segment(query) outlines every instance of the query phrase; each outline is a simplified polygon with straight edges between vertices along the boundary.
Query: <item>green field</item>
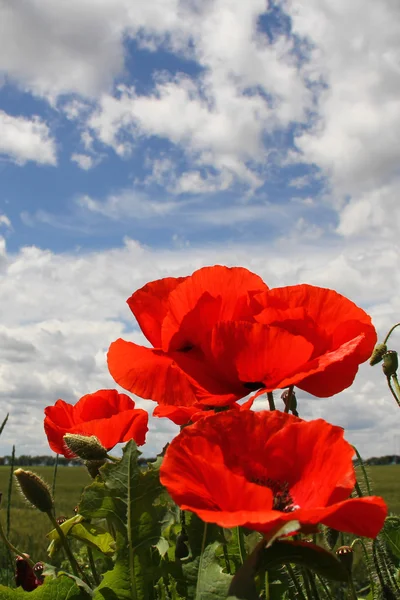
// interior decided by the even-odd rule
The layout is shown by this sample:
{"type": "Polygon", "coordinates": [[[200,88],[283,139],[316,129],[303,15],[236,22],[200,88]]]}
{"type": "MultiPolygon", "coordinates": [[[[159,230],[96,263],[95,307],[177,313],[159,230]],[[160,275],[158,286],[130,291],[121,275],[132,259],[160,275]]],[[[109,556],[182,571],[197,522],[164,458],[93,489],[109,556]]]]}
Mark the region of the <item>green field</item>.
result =
{"type": "MultiPolygon", "coordinates": [[[[51,528],[47,516],[28,506],[14,484],[13,487],[11,510],[11,518],[10,539],[21,551],[29,553],[35,561],[47,559],[46,550],[48,543],[45,536],[51,528]]],[[[70,517],[74,514],[74,508],[79,501],[82,489],[91,481],[84,467],[59,467],[58,472],[55,498],[56,508],[56,515],[70,517]]],[[[387,503],[390,511],[400,515],[400,464],[391,466],[379,466],[367,467],[367,471],[372,484],[372,489],[374,494],[383,496],[387,503]]],[[[10,470],[8,467],[0,467],[0,489],[3,493],[2,507],[0,516],[4,529],[6,529],[7,493],[10,470]]],[[[53,467],[32,467],[31,469],[43,477],[50,485],[53,477],[53,467]]],[[[0,569],[7,566],[7,555],[0,541],[0,569]]]]}

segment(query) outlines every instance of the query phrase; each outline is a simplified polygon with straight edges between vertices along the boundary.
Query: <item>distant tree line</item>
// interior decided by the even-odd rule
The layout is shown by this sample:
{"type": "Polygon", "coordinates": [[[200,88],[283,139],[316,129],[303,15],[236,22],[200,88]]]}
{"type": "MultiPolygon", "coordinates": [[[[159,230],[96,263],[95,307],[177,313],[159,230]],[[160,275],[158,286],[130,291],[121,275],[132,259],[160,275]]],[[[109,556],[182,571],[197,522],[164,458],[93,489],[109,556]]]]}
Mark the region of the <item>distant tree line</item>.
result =
{"type": "MultiPolygon", "coordinates": [[[[14,457],[14,466],[54,466],[56,461],[56,455],[37,455],[33,456],[27,455],[22,455],[14,457]]],[[[80,460],[71,460],[59,455],[58,458],[58,464],[61,466],[78,466],[82,464],[80,460]]],[[[0,457],[0,466],[10,465],[12,461],[11,455],[0,457]]],[[[140,457],[138,460],[138,464],[142,466],[149,462],[152,462],[156,460],[155,458],[148,458],[140,457]]]]}
{"type": "Polygon", "coordinates": [[[364,464],[373,466],[374,465],[385,465],[400,464],[400,456],[398,455],[384,455],[386,456],[376,457],[372,457],[363,461],[365,463],[364,464]]]}

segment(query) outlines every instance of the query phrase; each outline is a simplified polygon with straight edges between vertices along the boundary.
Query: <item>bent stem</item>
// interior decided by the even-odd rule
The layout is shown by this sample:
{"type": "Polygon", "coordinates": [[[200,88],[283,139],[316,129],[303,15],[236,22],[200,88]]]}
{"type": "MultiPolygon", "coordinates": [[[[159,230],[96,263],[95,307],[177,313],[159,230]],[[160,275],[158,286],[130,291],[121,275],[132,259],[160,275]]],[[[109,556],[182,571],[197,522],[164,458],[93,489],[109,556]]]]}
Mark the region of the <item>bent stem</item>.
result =
{"type": "MultiPolygon", "coordinates": [[[[400,390],[398,390],[399,396],[398,396],[393,388],[390,376],[387,376],[387,380],[388,386],[399,407],[400,407],[400,390]]],[[[398,381],[396,375],[396,379],[397,387],[399,387],[398,381]]]]}
{"type": "Polygon", "coordinates": [[[384,342],[382,343],[386,345],[389,338],[394,329],[400,326],[400,322],[398,323],[397,323],[391,328],[386,336],[384,342]]]}
{"type": "Polygon", "coordinates": [[[0,520],[0,537],[3,541],[9,550],[17,556],[21,556],[22,557],[29,563],[31,567],[33,567],[35,563],[24,553],[22,552],[11,543],[6,536],[1,522],[0,520]]]}
{"type": "Polygon", "coordinates": [[[352,542],[351,546],[352,550],[357,543],[361,546],[363,552],[369,580],[372,593],[372,595],[375,599],[375,583],[372,571],[370,559],[367,549],[365,545],[365,544],[361,538],[357,538],[352,542]]]}
{"type": "Polygon", "coordinates": [[[89,562],[89,563],[93,577],[96,586],[100,585],[100,578],[96,568],[92,550],[88,545],[87,550],[89,562]]]}

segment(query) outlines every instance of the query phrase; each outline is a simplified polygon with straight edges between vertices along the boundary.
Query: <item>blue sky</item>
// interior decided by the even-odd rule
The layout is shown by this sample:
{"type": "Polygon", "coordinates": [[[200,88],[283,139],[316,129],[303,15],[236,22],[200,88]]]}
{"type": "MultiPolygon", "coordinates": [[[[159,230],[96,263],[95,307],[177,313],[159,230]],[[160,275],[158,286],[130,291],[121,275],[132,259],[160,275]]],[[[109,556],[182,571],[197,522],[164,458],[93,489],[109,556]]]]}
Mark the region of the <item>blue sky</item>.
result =
{"type": "MultiPolygon", "coordinates": [[[[370,311],[381,337],[399,317],[398,234],[400,215],[398,207],[400,150],[400,7],[392,1],[354,0],[350,6],[343,0],[283,1],[193,0],[151,0],[134,3],[127,0],[72,0],[55,5],[52,0],[0,1],[0,273],[2,360],[0,405],[3,412],[11,411],[10,425],[0,441],[0,451],[5,452],[18,437],[21,453],[44,451],[47,443],[41,430],[42,408],[60,397],[70,402],[95,389],[114,386],[105,366],[106,347],[124,331],[142,340],[125,304],[126,297],[148,280],[164,276],[186,274],[207,263],[241,264],[259,273],[270,286],[307,282],[337,289],[370,311]]],[[[394,452],[397,442],[398,415],[379,371],[365,366],[352,389],[326,402],[304,397],[304,417],[322,416],[347,428],[349,437],[367,455],[394,452]]],[[[153,426],[148,451],[160,448],[174,431],[167,422],[158,420],[153,426]]],[[[139,402],[150,411],[152,403],[139,402]]]]}

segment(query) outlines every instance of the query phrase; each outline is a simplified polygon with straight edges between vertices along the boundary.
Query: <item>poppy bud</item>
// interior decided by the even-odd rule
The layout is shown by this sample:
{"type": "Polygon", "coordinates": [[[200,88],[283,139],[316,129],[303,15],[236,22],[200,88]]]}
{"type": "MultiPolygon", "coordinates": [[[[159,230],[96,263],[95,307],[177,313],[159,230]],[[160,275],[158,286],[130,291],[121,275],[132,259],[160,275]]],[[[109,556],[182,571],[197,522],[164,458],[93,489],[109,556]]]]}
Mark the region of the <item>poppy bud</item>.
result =
{"type": "Polygon", "coordinates": [[[20,468],[13,472],[18,482],[22,493],[30,503],[41,511],[47,513],[53,511],[54,502],[48,485],[36,474],[30,471],[26,471],[20,468]]]}
{"type": "Polygon", "coordinates": [[[385,343],[380,343],[375,345],[374,349],[370,358],[369,363],[372,367],[373,366],[377,364],[382,360],[383,356],[387,351],[387,347],[385,343]]]}
{"type": "Polygon", "coordinates": [[[34,590],[40,584],[38,583],[32,568],[24,556],[17,556],[16,558],[15,579],[16,587],[22,587],[22,589],[29,592],[34,590]]]}
{"type": "Polygon", "coordinates": [[[43,562],[39,561],[33,567],[33,571],[35,575],[37,582],[38,586],[39,585],[43,582],[44,578],[43,574],[44,568],[45,566],[43,562]]]}
{"type": "Polygon", "coordinates": [[[342,546],[337,549],[336,554],[338,558],[343,565],[345,567],[349,574],[351,574],[353,563],[353,549],[349,546],[342,546]]]}
{"type": "Polygon", "coordinates": [[[99,440],[96,436],[88,436],[77,434],[70,434],[66,433],[63,438],[66,445],[71,452],[83,460],[94,461],[102,460],[107,458],[107,451],[101,444],[99,440]]]}
{"type": "Polygon", "coordinates": [[[100,474],[99,470],[101,466],[103,466],[106,462],[104,459],[102,460],[89,460],[85,461],[85,465],[92,479],[94,479],[100,474]]]}
{"type": "Polygon", "coordinates": [[[382,367],[384,374],[388,377],[392,376],[392,375],[396,374],[398,367],[398,356],[396,351],[390,350],[383,355],[383,363],[382,367]]]}

